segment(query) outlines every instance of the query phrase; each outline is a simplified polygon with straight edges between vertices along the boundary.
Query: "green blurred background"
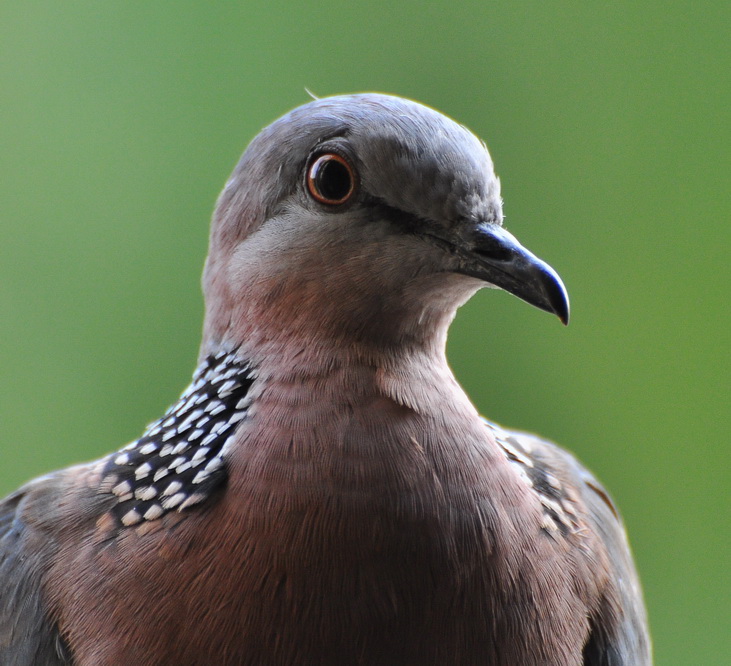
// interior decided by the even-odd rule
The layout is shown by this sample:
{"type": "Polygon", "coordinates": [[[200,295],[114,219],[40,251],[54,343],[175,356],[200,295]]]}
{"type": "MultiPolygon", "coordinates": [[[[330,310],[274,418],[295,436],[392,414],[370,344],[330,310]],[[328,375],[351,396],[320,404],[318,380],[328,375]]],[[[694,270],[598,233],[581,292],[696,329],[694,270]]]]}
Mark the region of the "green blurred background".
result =
{"type": "Polygon", "coordinates": [[[187,383],[197,352],[202,305],[199,282],[214,199],[248,140],[265,124],[308,99],[305,86],[319,96],[361,90],[387,91],[420,100],[463,122],[487,141],[502,179],[508,228],[560,272],[570,290],[573,312],[570,328],[502,293],[483,291],[462,309],[451,332],[450,357],[455,372],[483,413],[507,425],[538,431],[575,451],[606,482],[623,510],[644,583],[659,664],[722,664],[731,650],[729,623],[729,308],[731,39],[729,2],[676,2],[338,2],[26,2],[0,7],[0,367],[0,493],[50,469],[99,456],[138,436],[187,383]]]}

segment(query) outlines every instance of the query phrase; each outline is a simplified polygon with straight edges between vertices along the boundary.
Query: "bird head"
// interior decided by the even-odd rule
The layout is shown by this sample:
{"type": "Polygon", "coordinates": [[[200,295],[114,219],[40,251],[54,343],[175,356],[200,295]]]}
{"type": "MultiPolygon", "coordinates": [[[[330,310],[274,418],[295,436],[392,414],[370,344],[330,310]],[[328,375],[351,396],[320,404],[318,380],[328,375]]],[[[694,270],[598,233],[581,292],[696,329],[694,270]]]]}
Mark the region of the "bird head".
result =
{"type": "Polygon", "coordinates": [[[395,346],[433,341],[443,347],[447,327],[458,307],[482,286],[503,289],[567,322],[569,314],[568,294],[555,270],[527,250],[504,227],[499,183],[486,145],[466,128],[434,110],[403,98],[377,94],[358,94],[319,99],[297,108],[265,128],[248,146],[219,198],[212,222],[210,252],[204,276],[207,311],[204,341],[238,343],[247,338],[272,339],[281,335],[395,346]]]}

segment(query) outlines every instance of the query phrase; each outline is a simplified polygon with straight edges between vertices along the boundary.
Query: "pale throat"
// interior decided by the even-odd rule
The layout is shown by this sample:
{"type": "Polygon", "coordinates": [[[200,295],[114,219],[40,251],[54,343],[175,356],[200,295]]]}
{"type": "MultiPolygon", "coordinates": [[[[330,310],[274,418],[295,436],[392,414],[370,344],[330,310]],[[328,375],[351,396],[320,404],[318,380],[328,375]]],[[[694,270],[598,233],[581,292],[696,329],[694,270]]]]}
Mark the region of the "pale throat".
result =
{"type": "Polygon", "coordinates": [[[428,358],[431,365],[446,366],[445,352],[448,330],[458,308],[482,285],[472,278],[444,272],[406,278],[400,283],[386,282],[364,275],[358,281],[347,275],[342,277],[334,271],[311,277],[277,275],[269,279],[259,276],[233,287],[225,284],[208,294],[202,353],[211,352],[222,342],[229,347],[240,347],[253,357],[274,356],[297,366],[303,362],[319,373],[322,366],[356,363],[393,366],[405,363],[412,357],[428,358]]]}

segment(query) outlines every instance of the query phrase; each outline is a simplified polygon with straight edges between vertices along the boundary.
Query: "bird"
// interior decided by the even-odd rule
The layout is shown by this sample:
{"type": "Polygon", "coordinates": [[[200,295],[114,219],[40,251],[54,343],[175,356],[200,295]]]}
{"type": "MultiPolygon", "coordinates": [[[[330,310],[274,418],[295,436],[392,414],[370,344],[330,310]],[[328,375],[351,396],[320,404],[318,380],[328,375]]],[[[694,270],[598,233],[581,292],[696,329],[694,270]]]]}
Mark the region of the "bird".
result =
{"type": "MultiPolygon", "coordinates": [[[[335,665],[642,666],[651,663],[651,649],[642,591],[620,514],[604,487],[571,454],[539,436],[506,428],[483,418],[453,376],[445,354],[447,332],[458,308],[482,287],[502,289],[568,324],[569,298],[560,276],[505,229],[499,181],[485,143],[465,127],[428,106],[393,95],[362,93],[313,99],[268,125],[248,145],[215,204],[203,280],[205,311],[200,351],[191,383],[176,402],[136,440],[107,456],[35,478],[0,502],[0,663],[4,665],[335,665]]],[[[486,378],[500,391],[500,376],[486,378]]]]}

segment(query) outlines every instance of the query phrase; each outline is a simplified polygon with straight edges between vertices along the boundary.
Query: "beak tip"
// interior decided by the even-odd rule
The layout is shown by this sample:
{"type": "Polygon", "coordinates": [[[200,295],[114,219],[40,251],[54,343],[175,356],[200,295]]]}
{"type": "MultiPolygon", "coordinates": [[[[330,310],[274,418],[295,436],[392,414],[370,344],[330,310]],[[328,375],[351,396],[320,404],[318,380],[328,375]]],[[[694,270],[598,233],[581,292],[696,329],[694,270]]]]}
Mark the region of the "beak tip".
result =
{"type": "Polygon", "coordinates": [[[552,293],[548,296],[553,312],[565,326],[568,326],[570,318],[570,306],[568,293],[559,276],[553,270],[552,272],[554,277],[552,293]]]}

